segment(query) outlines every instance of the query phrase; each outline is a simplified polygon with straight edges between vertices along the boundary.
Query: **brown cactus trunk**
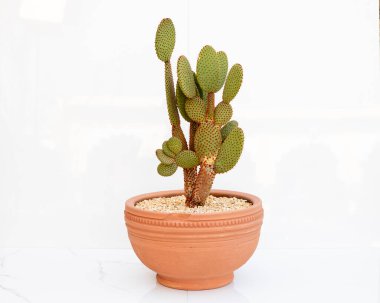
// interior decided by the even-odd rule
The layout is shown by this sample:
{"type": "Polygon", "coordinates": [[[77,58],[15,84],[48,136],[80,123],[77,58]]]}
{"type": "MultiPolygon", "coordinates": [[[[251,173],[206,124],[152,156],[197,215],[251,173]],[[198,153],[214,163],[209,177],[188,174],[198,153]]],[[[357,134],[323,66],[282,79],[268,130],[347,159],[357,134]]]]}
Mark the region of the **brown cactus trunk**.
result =
{"type": "Polygon", "coordinates": [[[205,158],[201,163],[199,172],[196,179],[195,185],[192,196],[188,202],[188,206],[191,207],[200,206],[204,205],[206,200],[209,195],[215,176],[214,164],[215,158],[205,158]]]}
{"type": "MultiPolygon", "coordinates": [[[[192,195],[194,190],[198,172],[197,171],[197,167],[195,167],[191,169],[185,169],[185,194],[186,200],[185,202],[186,206],[191,207],[195,207],[190,205],[190,203],[192,195]]],[[[192,121],[190,122],[189,137],[189,148],[190,150],[194,150],[194,138],[196,130],[198,126],[198,123],[192,121]]]]}
{"type": "Polygon", "coordinates": [[[206,119],[208,120],[212,120],[214,116],[215,102],[215,94],[211,92],[207,94],[207,102],[206,119]]]}

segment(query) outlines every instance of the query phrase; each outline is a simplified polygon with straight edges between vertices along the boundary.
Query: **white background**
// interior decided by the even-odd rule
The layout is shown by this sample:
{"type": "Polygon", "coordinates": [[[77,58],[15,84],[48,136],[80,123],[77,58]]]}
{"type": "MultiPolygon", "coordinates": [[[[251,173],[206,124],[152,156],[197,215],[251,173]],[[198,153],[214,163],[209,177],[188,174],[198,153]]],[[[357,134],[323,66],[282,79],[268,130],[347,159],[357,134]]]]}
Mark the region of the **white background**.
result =
{"type": "Polygon", "coordinates": [[[245,150],[239,164],[230,173],[217,177],[214,187],[250,192],[262,197],[265,215],[260,246],[264,248],[315,248],[380,247],[380,119],[378,1],[360,0],[177,1],[75,0],[0,0],[0,247],[51,247],[124,248],[130,246],[123,221],[124,200],[133,195],[159,190],[182,188],[181,173],[165,179],[156,174],[157,161],[153,152],[171,135],[165,107],[163,65],[156,57],[154,50],[155,29],[162,17],[171,17],[176,25],[177,41],[173,57],[173,66],[181,53],[188,56],[194,69],[198,52],[203,45],[210,44],[228,54],[230,64],[241,62],[245,72],[242,89],[233,103],[235,118],[246,132],[245,150]]]}

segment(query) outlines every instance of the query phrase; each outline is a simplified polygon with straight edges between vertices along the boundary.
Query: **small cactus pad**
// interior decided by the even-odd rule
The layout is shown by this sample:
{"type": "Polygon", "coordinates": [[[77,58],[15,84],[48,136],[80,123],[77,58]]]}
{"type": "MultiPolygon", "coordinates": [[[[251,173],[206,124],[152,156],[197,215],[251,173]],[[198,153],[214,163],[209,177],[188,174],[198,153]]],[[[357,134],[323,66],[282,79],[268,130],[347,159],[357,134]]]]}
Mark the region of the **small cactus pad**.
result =
{"type": "Polygon", "coordinates": [[[166,145],[170,150],[172,152],[176,155],[177,154],[182,150],[182,144],[180,139],[176,137],[173,136],[168,140],[166,145]]]}
{"type": "Polygon", "coordinates": [[[242,129],[236,126],[231,132],[222,144],[219,152],[215,162],[215,171],[218,173],[224,173],[230,170],[235,166],[239,159],[242,152],[243,147],[244,143],[244,134],[242,129]]]}
{"type": "Polygon", "coordinates": [[[241,86],[243,77],[243,70],[241,65],[239,64],[234,64],[228,73],[223,92],[223,101],[226,102],[230,102],[237,94],[241,86]]]}
{"type": "Polygon", "coordinates": [[[179,57],[177,64],[177,71],[178,81],[182,91],[186,96],[186,97],[191,98],[195,96],[196,94],[196,86],[194,78],[193,72],[191,69],[190,63],[186,57],[182,55],[182,56],[179,57]]]}
{"type": "Polygon", "coordinates": [[[184,150],[177,154],[175,160],[178,166],[179,166],[186,169],[192,168],[198,165],[199,163],[198,157],[197,156],[195,152],[190,150],[184,150]]]}
{"type": "Polygon", "coordinates": [[[234,128],[238,127],[238,122],[234,120],[232,120],[230,121],[222,127],[221,132],[223,142],[234,128]]]}
{"type": "Polygon", "coordinates": [[[157,168],[157,172],[162,176],[169,176],[173,175],[176,171],[177,167],[178,167],[176,163],[171,163],[173,164],[168,165],[161,163],[160,163],[157,168]]]}
{"type": "Polygon", "coordinates": [[[160,23],[157,29],[155,41],[155,47],[156,53],[158,57],[161,61],[165,62],[169,61],[173,51],[175,43],[175,30],[174,25],[171,19],[165,17],[160,23]]]}
{"type": "Polygon", "coordinates": [[[180,87],[178,81],[176,87],[176,92],[177,106],[182,116],[186,121],[190,122],[191,120],[187,114],[185,108],[186,97],[183,93],[180,87]]]}
{"type": "Polygon", "coordinates": [[[156,151],[156,155],[160,162],[164,164],[169,165],[175,162],[174,159],[168,156],[164,153],[162,149],[157,149],[156,151]]]}
{"type": "Polygon", "coordinates": [[[208,92],[216,92],[218,87],[219,81],[219,72],[218,57],[216,52],[211,46],[207,45],[201,49],[198,57],[196,71],[198,81],[203,91],[208,92]]]}
{"type": "Polygon", "coordinates": [[[228,59],[226,53],[222,51],[218,51],[217,54],[219,70],[218,86],[217,90],[219,91],[222,88],[225,81],[228,70],[228,59]]]}
{"type": "Polygon", "coordinates": [[[214,114],[214,120],[215,124],[222,125],[226,123],[231,119],[233,112],[233,110],[230,104],[225,102],[221,102],[216,106],[214,114]]]}
{"type": "Polygon", "coordinates": [[[175,155],[169,148],[167,142],[168,144],[168,141],[164,141],[162,145],[162,149],[165,155],[167,155],[169,157],[174,158],[175,156],[175,155]]]}
{"type": "Polygon", "coordinates": [[[199,159],[201,160],[205,157],[210,157],[216,155],[219,149],[222,142],[221,134],[219,128],[211,123],[202,123],[198,128],[195,135],[195,151],[199,159]]]}
{"type": "Polygon", "coordinates": [[[206,104],[204,100],[203,100],[199,97],[195,97],[187,100],[185,104],[186,113],[187,113],[191,120],[200,123],[205,121],[206,111],[206,104]]]}

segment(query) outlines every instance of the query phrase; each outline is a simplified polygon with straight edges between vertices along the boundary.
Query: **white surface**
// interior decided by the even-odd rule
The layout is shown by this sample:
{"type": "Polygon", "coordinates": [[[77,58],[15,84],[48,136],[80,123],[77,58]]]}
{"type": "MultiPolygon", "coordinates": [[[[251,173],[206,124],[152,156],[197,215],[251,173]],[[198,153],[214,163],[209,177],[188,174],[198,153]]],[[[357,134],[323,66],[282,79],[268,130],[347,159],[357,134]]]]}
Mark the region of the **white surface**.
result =
{"type": "Polygon", "coordinates": [[[237,167],[228,174],[217,176],[214,187],[250,192],[262,198],[266,212],[260,246],[268,248],[331,248],[380,246],[380,127],[378,1],[346,0],[192,1],[58,0],[0,0],[0,247],[68,247],[123,248],[129,246],[123,220],[123,202],[130,196],[146,192],[182,187],[181,173],[165,180],[156,173],[157,162],[154,152],[169,135],[163,80],[163,65],[156,57],[153,44],[156,27],[162,17],[172,17],[178,36],[172,64],[180,54],[188,55],[194,68],[198,51],[206,42],[226,51],[231,63],[240,62],[245,70],[244,82],[240,93],[233,102],[234,116],[246,132],[245,150],[237,167]]]}
{"type": "Polygon", "coordinates": [[[272,302],[297,303],[334,303],[338,302],[353,303],[378,303],[380,287],[380,250],[311,250],[259,249],[247,264],[235,272],[235,282],[223,288],[206,291],[180,291],[167,288],[156,284],[154,273],[144,267],[130,249],[119,250],[37,249],[9,250],[0,250],[0,302],[5,303],[97,302],[160,303],[224,303],[272,302]]]}

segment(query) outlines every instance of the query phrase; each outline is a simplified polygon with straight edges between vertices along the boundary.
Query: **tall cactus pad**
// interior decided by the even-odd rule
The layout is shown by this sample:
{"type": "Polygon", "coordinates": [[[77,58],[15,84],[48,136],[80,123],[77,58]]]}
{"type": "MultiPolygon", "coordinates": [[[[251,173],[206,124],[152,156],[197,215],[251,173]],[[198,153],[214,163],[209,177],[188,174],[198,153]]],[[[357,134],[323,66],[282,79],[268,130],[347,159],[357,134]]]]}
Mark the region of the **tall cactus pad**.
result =
{"type": "Polygon", "coordinates": [[[181,140],[179,138],[172,136],[167,142],[167,146],[170,150],[172,152],[176,155],[177,154],[181,151],[183,147],[182,146],[181,140]]]}
{"type": "Polygon", "coordinates": [[[177,167],[177,164],[175,163],[168,165],[161,163],[160,163],[157,168],[157,172],[162,176],[169,176],[173,175],[176,171],[177,167]]]}
{"type": "Polygon", "coordinates": [[[212,157],[217,155],[219,149],[222,142],[221,134],[219,128],[211,123],[202,123],[198,128],[195,135],[195,151],[198,157],[201,161],[205,157],[212,157]]]}
{"type": "Polygon", "coordinates": [[[175,157],[175,153],[174,153],[169,149],[168,144],[167,146],[168,141],[164,141],[162,145],[162,149],[165,155],[167,155],[169,157],[173,158],[175,157]]]}
{"type": "Polygon", "coordinates": [[[191,98],[195,96],[197,91],[193,73],[188,59],[184,56],[183,55],[179,57],[177,64],[177,71],[178,81],[182,91],[186,96],[186,97],[191,98]]]}
{"type": "Polygon", "coordinates": [[[222,127],[221,132],[223,142],[234,128],[238,127],[238,122],[234,120],[232,120],[230,121],[222,127]]]}
{"type": "Polygon", "coordinates": [[[228,59],[226,53],[222,51],[218,51],[220,52],[217,52],[218,63],[219,69],[218,86],[217,90],[219,91],[222,88],[225,81],[228,70],[228,59]]]}
{"type": "Polygon", "coordinates": [[[185,108],[185,103],[187,98],[183,93],[180,87],[178,82],[177,81],[176,90],[177,106],[182,116],[186,121],[190,122],[191,120],[190,118],[187,114],[185,108]]]}
{"type": "Polygon", "coordinates": [[[244,143],[244,134],[242,128],[236,127],[238,128],[233,129],[224,142],[223,142],[215,162],[215,169],[216,173],[224,173],[230,170],[235,166],[239,159],[243,149],[244,143]]]}
{"type": "Polygon", "coordinates": [[[222,125],[226,123],[231,119],[233,112],[233,110],[230,104],[225,102],[221,102],[216,106],[214,114],[214,120],[215,124],[222,125]]]}
{"type": "Polygon", "coordinates": [[[175,162],[176,161],[172,158],[168,156],[164,153],[162,149],[157,149],[156,151],[156,155],[160,162],[164,164],[169,165],[175,162]]]}
{"type": "Polygon", "coordinates": [[[237,94],[241,86],[243,77],[243,70],[241,65],[240,64],[237,64],[233,65],[228,74],[225,84],[223,92],[223,101],[226,102],[230,102],[237,94]]]}
{"type": "Polygon", "coordinates": [[[178,166],[179,166],[186,169],[192,168],[198,165],[199,163],[198,157],[197,156],[194,151],[188,150],[183,150],[176,156],[175,160],[178,166]]]}
{"type": "Polygon", "coordinates": [[[205,121],[206,111],[206,104],[204,100],[203,100],[199,97],[195,97],[192,99],[187,100],[185,106],[186,112],[190,118],[192,120],[199,123],[205,121]]]}
{"type": "Polygon", "coordinates": [[[211,46],[207,45],[201,49],[198,57],[196,71],[197,75],[197,79],[203,91],[208,92],[215,92],[218,90],[219,78],[219,68],[218,57],[216,52],[211,46]]]}
{"type": "Polygon", "coordinates": [[[155,47],[156,53],[158,57],[161,61],[165,62],[169,61],[173,51],[175,43],[175,30],[174,25],[171,19],[167,18],[161,21],[157,29],[155,41],[155,47]]]}

